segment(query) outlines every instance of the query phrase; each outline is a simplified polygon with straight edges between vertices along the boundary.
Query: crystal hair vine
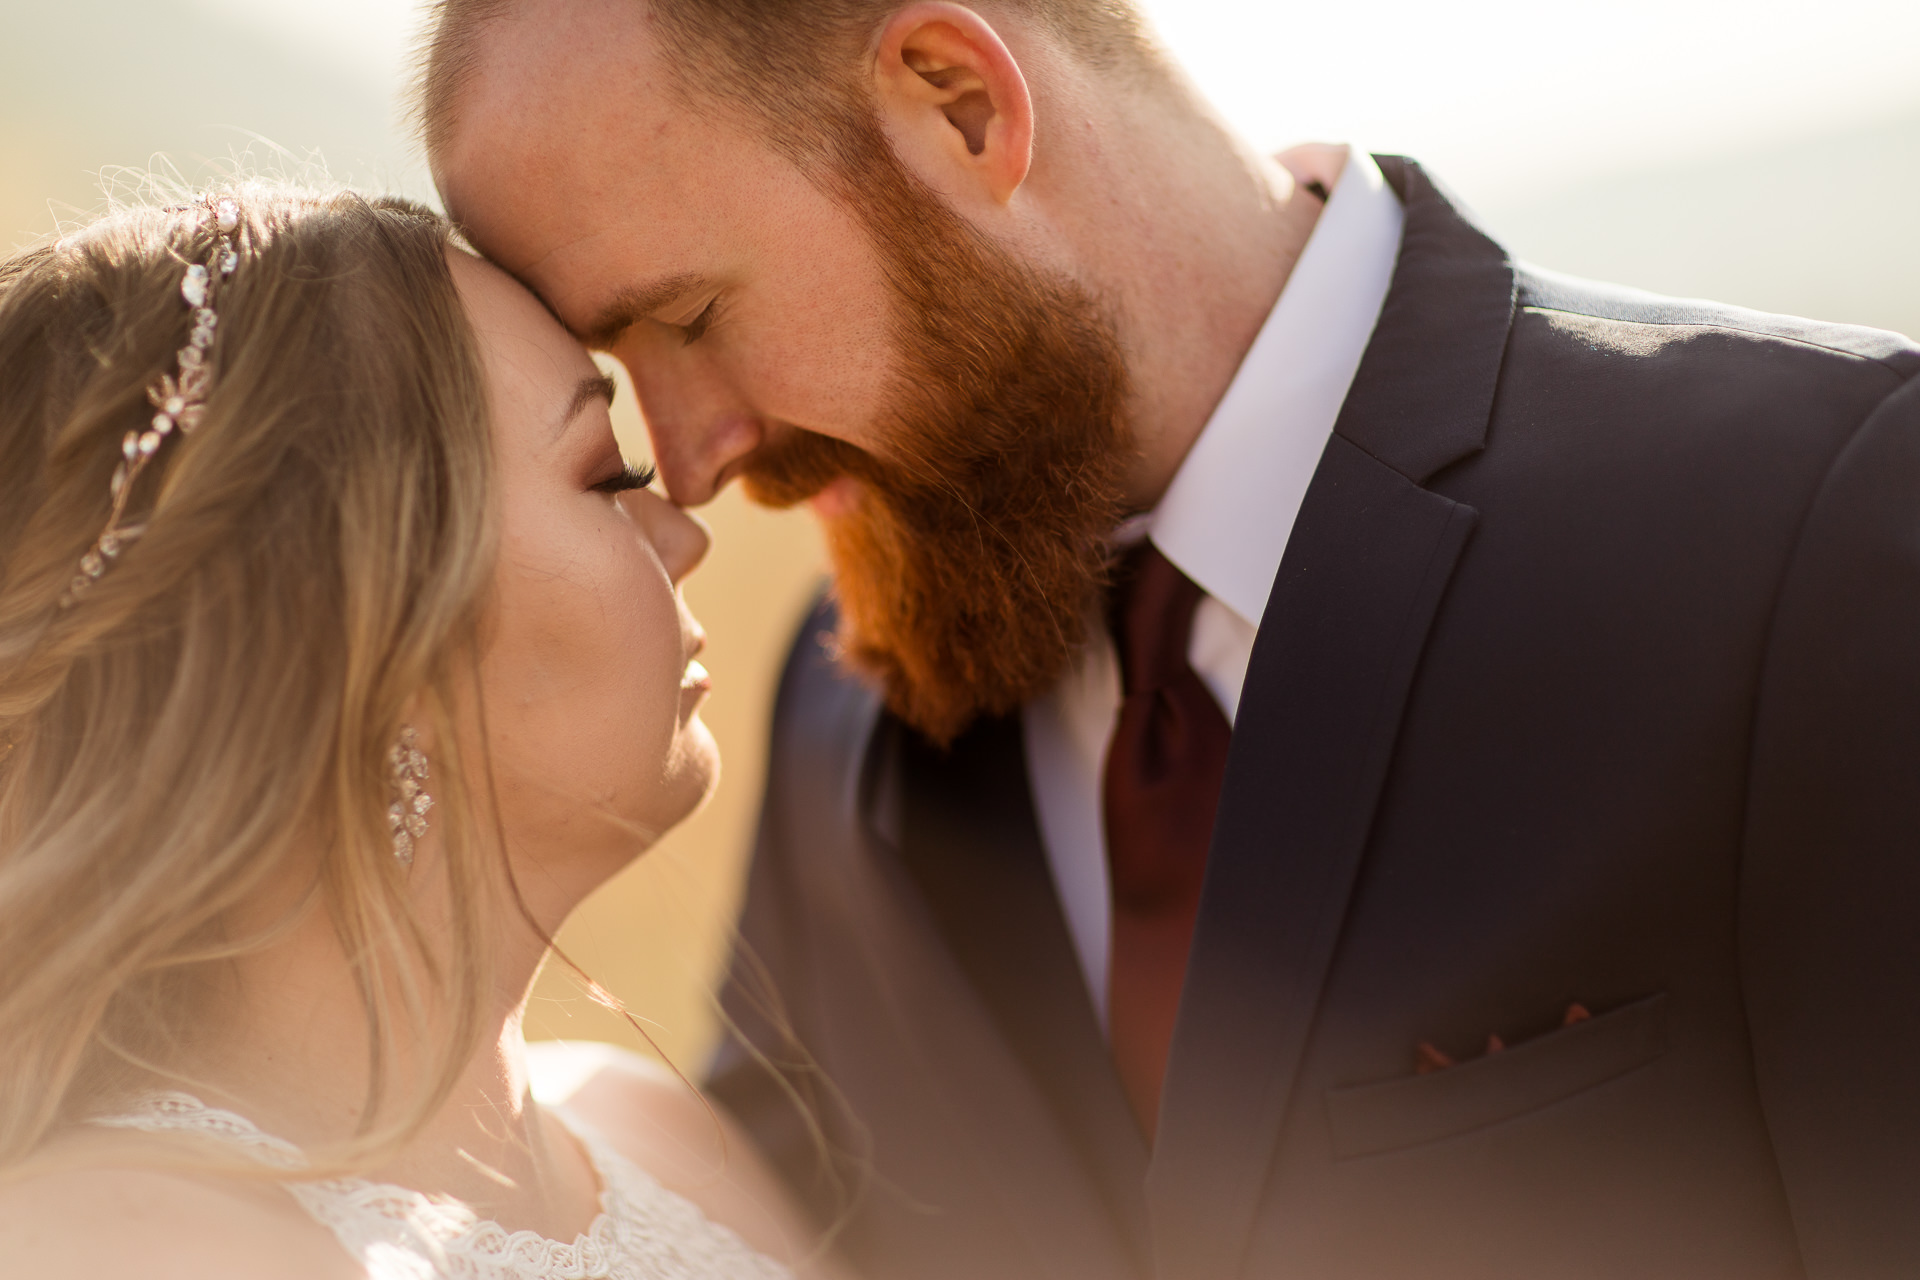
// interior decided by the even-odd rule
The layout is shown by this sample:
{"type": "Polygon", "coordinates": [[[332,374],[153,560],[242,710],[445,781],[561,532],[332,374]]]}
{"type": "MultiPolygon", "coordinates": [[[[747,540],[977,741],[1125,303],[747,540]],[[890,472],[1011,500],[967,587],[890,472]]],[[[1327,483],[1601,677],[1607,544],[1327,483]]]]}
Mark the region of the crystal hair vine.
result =
{"type": "Polygon", "coordinates": [[[214,220],[216,239],[205,264],[189,264],[178,288],[192,315],[193,324],[188,343],[177,351],[175,371],[162,375],[147,388],[147,399],[156,412],[145,431],[127,431],[122,443],[122,458],[111,478],[112,507],[106,527],[80,561],[79,570],[60,600],[62,609],[71,607],[105,572],[124,549],[144,532],[144,524],[123,524],[130,495],[141,474],[174,432],[191,435],[201,420],[212,379],[209,357],[218,323],[215,305],[222,282],[232,275],[240,260],[236,244],[241,211],[234,198],[222,197],[205,202],[214,220]]]}

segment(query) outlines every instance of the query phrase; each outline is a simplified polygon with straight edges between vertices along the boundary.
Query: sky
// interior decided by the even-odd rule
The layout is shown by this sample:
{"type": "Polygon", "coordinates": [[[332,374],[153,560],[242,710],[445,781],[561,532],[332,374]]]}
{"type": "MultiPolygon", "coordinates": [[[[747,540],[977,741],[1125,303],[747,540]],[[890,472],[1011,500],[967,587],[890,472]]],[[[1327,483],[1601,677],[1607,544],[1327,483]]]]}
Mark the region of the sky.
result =
{"type": "MultiPolygon", "coordinates": [[[[1161,34],[1226,118],[1260,146],[1275,147],[1306,139],[1345,141],[1414,155],[1480,199],[1497,201],[1516,190],[1581,181],[1596,174],[1685,163],[1689,158],[1827,130],[1920,108],[1913,50],[1920,48],[1920,2],[1912,0],[1608,0],[1487,0],[1288,3],[1271,0],[1145,0],[1161,34]]],[[[388,88],[398,84],[418,10],[413,0],[191,0],[199,6],[388,88]]]]}
{"type": "Polygon", "coordinates": [[[1308,5],[1220,0],[1149,0],[1163,34],[1226,116],[1264,146],[1304,137],[1360,141],[1375,150],[1403,151],[1474,187],[1576,180],[1596,170],[1640,169],[1822,131],[1920,106],[1913,51],[1920,46],[1920,4],[1912,0],[1824,0],[1820,4],[1771,0],[1461,0],[1445,5],[1404,0],[1308,5]]]}

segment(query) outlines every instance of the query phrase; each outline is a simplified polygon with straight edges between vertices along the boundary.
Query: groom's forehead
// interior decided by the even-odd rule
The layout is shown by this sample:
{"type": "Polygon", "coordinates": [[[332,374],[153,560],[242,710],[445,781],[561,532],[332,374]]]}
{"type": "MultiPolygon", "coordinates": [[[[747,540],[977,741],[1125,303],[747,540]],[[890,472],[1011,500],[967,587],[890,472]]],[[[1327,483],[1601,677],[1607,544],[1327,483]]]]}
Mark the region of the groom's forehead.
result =
{"type": "MultiPolygon", "coordinates": [[[[592,40],[568,27],[610,7],[629,17],[641,6],[597,4],[594,0],[555,0],[547,5],[511,8],[476,44],[438,136],[429,128],[430,159],[447,208],[497,255],[537,254],[591,229],[591,223],[615,212],[654,219],[698,208],[725,177],[724,167],[751,162],[738,139],[690,102],[660,60],[647,24],[623,19],[592,40]],[[527,242],[503,254],[502,238],[527,242]],[[550,9],[554,22],[537,21],[540,9],[550,9]]],[[[508,261],[517,272],[530,264],[508,261]]]]}
{"type": "MultiPolygon", "coordinates": [[[[613,319],[650,310],[634,300],[652,298],[661,283],[689,279],[780,280],[783,287],[859,292],[878,288],[872,248],[857,216],[752,123],[735,114],[690,107],[681,89],[632,51],[602,50],[558,60],[571,41],[562,33],[542,32],[541,43],[486,56],[477,67],[456,127],[433,156],[434,174],[449,213],[464,226],[474,245],[537,292],[576,336],[600,338],[613,319]]],[[[510,46],[518,32],[503,28],[496,43],[510,46]]]]}
{"type": "Polygon", "coordinates": [[[429,73],[422,92],[422,111],[430,150],[440,143],[457,147],[463,137],[476,132],[487,135],[519,132],[515,125],[550,131],[553,145],[589,146],[611,111],[631,120],[637,115],[656,115],[659,126],[690,112],[649,22],[643,20],[645,5],[603,0],[539,0],[531,4],[506,6],[495,18],[476,27],[443,74],[429,73]]]}

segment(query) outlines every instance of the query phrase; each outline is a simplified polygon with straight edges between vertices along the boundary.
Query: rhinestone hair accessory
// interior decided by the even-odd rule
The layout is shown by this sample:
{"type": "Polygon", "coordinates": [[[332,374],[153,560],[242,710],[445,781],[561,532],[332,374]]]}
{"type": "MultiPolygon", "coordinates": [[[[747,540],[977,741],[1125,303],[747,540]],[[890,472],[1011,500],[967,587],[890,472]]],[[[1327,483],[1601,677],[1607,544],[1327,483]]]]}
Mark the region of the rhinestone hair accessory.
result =
{"type": "Polygon", "coordinates": [[[219,320],[214,307],[222,282],[233,274],[239,260],[236,243],[240,218],[237,201],[223,196],[205,203],[214,220],[216,239],[206,262],[189,265],[179,285],[180,295],[192,313],[193,324],[188,343],[177,351],[175,370],[158,378],[147,390],[147,399],[156,412],[145,431],[129,431],[122,441],[122,458],[111,479],[112,507],[106,527],[80,561],[79,570],[60,600],[61,608],[71,607],[106,571],[124,549],[144,531],[144,525],[124,523],[128,500],[136,482],[165,442],[177,432],[190,435],[200,423],[211,382],[210,354],[219,320]]]}
{"type": "Polygon", "coordinates": [[[388,816],[394,856],[403,867],[411,867],[416,841],[424,836],[428,828],[426,816],[434,801],[424,787],[429,778],[429,765],[426,755],[419,750],[417,732],[410,726],[404,726],[398,741],[388,751],[389,786],[394,798],[389,807],[388,816]]]}

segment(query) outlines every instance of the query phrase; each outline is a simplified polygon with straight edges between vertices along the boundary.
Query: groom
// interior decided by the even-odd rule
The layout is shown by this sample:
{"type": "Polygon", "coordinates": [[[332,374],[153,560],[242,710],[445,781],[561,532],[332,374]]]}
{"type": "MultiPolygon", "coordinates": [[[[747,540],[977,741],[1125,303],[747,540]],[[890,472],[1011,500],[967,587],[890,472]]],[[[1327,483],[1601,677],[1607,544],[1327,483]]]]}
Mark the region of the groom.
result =
{"type": "MultiPolygon", "coordinates": [[[[1920,350],[1898,336],[1652,297],[1519,267],[1413,161],[1324,146],[1263,160],[1223,128],[1154,45],[1126,0],[447,0],[439,14],[420,103],[436,180],[475,242],[631,371],[672,497],[699,505],[734,478],[769,503],[813,502],[836,558],[834,599],[802,628],[776,710],[771,777],[728,1006],[746,1040],[723,1054],[711,1084],[875,1277],[1876,1277],[1920,1272],[1920,350]]],[[[1544,71],[1513,86],[1516,109],[1555,86],[1544,71]]],[[[1276,49],[1276,72],[1318,50],[1276,49]]]]}

